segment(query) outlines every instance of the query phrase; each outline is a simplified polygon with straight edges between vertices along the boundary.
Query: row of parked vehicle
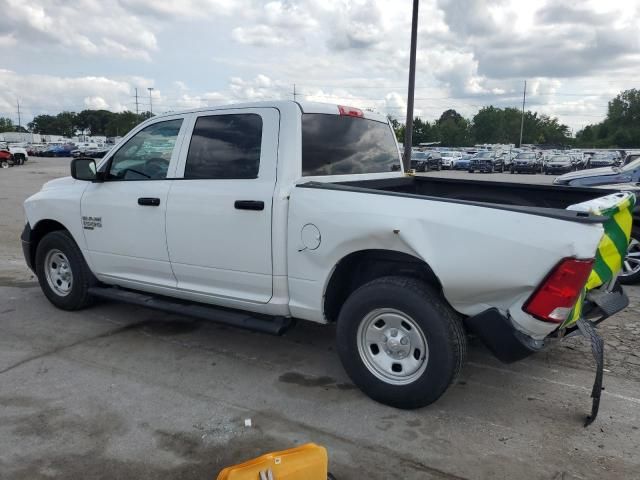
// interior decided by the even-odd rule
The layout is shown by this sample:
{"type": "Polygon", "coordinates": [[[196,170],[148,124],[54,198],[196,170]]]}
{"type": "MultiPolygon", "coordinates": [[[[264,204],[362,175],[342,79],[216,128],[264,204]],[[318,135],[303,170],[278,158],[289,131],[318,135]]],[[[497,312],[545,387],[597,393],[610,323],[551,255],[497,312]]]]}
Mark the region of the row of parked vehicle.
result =
{"type": "Polygon", "coordinates": [[[617,167],[628,163],[630,154],[634,156],[634,152],[628,153],[620,151],[592,152],[573,150],[566,151],[521,149],[510,148],[506,149],[494,148],[492,149],[441,150],[429,149],[415,149],[412,153],[411,168],[418,172],[447,169],[458,170],[465,170],[470,173],[479,172],[510,172],[514,174],[525,173],[560,174],[586,169],[604,167],[617,167]]]}
{"type": "Polygon", "coordinates": [[[97,144],[95,143],[86,143],[77,145],[73,143],[68,143],[64,144],[41,144],[29,145],[27,148],[30,155],[42,157],[72,157],[76,158],[80,157],[101,158],[109,151],[112,145],[104,143],[97,144]]]}

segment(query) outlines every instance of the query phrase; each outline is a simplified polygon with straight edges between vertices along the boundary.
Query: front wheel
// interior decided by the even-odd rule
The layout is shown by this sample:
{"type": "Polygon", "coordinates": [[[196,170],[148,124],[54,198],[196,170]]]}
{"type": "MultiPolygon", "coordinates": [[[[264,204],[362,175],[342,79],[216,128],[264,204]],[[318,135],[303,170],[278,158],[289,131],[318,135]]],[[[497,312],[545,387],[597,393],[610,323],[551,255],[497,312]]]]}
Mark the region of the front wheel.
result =
{"type": "Polygon", "coordinates": [[[461,320],[435,289],[423,281],[408,277],[388,276],[371,281],[353,292],[342,307],[337,324],[337,347],[343,366],[352,380],[363,392],[376,401],[398,408],[409,409],[424,407],[436,401],[455,380],[461,369],[466,353],[466,338],[461,320]]]}
{"type": "Polygon", "coordinates": [[[38,245],[36,253],[35,264],[36,272],[41,289],[50,302],[59,308],[66,310],[77,310],[88,306],[92,299],[87,290],[97,282],[86,263],[80,250],[68,232],[64,231],[54,231],[44,236],[38,245]]]}

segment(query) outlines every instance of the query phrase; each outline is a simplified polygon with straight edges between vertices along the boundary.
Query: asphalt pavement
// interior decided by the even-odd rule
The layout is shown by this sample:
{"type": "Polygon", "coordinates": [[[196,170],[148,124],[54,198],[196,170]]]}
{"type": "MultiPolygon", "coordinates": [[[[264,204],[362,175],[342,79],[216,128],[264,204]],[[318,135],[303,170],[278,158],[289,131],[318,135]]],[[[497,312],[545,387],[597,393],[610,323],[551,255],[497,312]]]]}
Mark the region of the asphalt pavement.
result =
{"type": "MultiPolygon", "coordinates": [[[[501,364],[474,340],[460,380],[433,406],[414,411],[402,411],[374,403],[355,388],[342,369],[335,350],[334,328],[302,323],[282,337],[273,337],[132,306],[103,302],[87,310],[71,313],[58,310],[48,303],[21,258],[19,235],[24,223],[21,203],[46,180],[67,174],[69,159],[34,158],[24,166],[0,171],[0,464],[0,479],[214,479],[221,468],[265,452],[315,441],[329,450],[330,469],[338,479],[636,479],[640,468],[640,287],[626,289],[633,300],[629,308],[603,325],[601,332],[606,342],[605,386],[599,419],[586,429],[582,423],[589,410],[594,370],[589,348],[581,339],[568,339],[543,353],[512,365],[501,364]]],[[[474,174],[472,178],[516,181],[551,182],[545,175],[474,174]]],[[[429,172],[434,175],[468,178],[467,172],[429,172]]]]}

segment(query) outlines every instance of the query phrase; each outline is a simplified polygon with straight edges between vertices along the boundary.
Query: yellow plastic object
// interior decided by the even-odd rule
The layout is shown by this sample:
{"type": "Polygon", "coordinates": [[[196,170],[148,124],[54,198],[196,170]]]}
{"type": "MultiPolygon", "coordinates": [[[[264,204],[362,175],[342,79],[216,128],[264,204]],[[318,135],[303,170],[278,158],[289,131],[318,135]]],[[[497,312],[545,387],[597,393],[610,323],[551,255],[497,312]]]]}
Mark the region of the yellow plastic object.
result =
{"type": "Polygon", "coordinates": [[[228,467],[221,471],[216,480],[259,480],[263,479],[284,480],[327,480],[328,474],[328,458],[326,448],[310,443],[291,449],[269,453],[235,466],[228,467]]]}

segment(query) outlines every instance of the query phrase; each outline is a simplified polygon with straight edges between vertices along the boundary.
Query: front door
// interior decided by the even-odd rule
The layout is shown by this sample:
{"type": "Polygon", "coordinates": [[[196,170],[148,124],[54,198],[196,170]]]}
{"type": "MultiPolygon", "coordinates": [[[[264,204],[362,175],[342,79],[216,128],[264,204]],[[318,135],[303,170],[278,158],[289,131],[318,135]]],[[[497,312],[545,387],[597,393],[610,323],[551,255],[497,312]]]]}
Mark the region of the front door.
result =
{"type": "Polygon", "coordinates": [[[81,200],[81,212],[91,267],[100,279],[113,283],[135,282],[137,286],[152,285],[175,287],[176,283],[169,261],[166,241],[165,218],[170,181],[176,166],[186,121],[182,116],[175,116],[147,125],[126,141],[99,169],[105,173],[105,182],[91,184],[86,190],[81,200]]]}
{"type": "Polygon", "coordinates": [[[237,302],[267,303],[272,295],[272,246],[271,233],[272,202],[276,173],[279,121],[279,111],[271,108],[250,108],[198,113],[195,119],[192,135],[185,140],[186,155],[176,174],[184,179],[175,181],[170,192],[167,210],[167,241],[171,264],[181,290],[215,298],[216,303],[237,306],[237,302]]]}

